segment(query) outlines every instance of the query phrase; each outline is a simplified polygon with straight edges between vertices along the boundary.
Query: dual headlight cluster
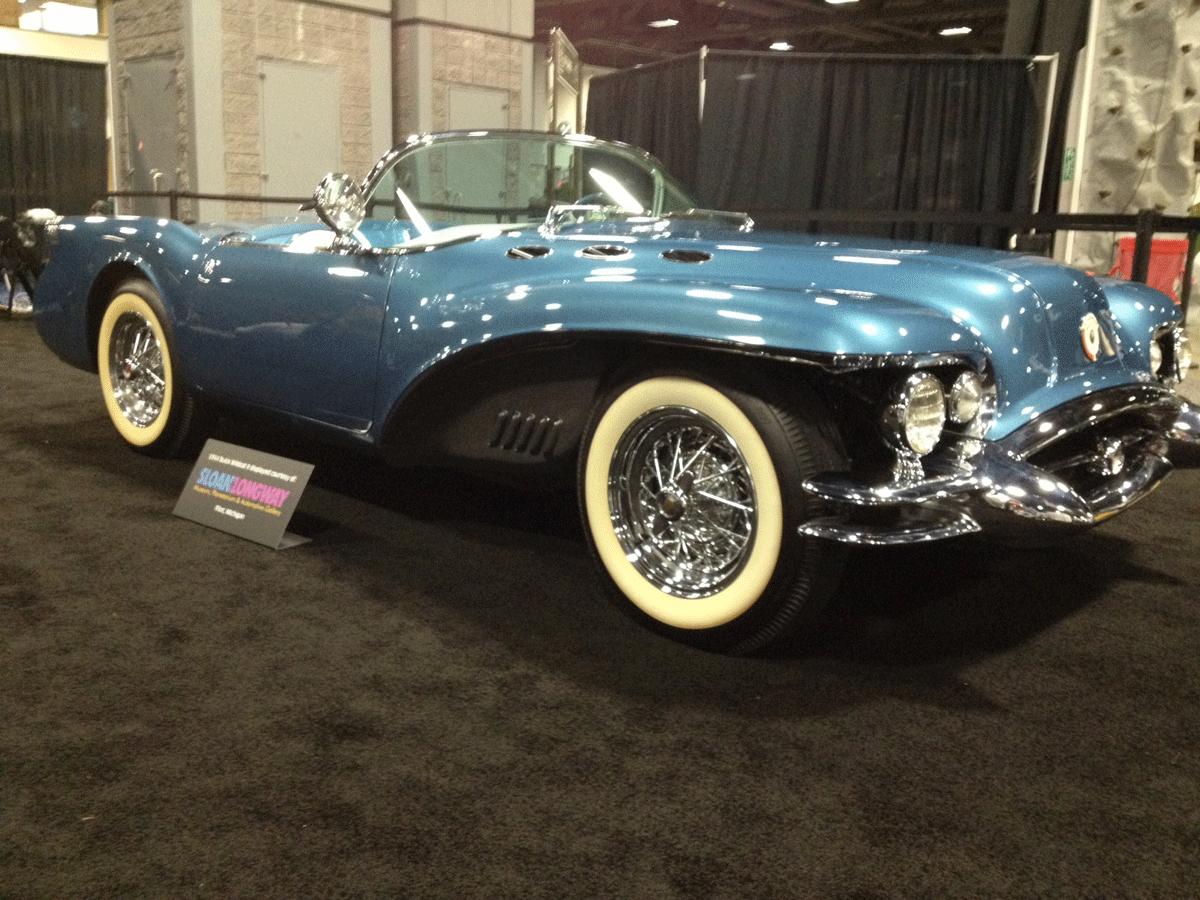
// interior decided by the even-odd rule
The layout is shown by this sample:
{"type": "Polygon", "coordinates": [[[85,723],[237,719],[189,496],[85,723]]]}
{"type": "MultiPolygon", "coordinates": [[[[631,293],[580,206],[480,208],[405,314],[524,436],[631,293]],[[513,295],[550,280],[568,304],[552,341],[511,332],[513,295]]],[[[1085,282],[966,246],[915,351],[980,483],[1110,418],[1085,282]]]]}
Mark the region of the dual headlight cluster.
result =
{"type": "Polygon", "coordinates": [[[923,369],[909,375],[895,386],[883,413],[883,430],[890,444],[899,451],[923,456],[933,452],[949,426],[959,435],[982,438],[994,409],[995,388],[978,373],[972,370],[962,370],[944,374],[944,378],[923,369]]]}
{"type": "Polygon", "coordinates": [[[1152,373],[1159,381],[1169,384],[1175,384],[1183,381],[1192,363],[1192,358],[1189,341],[1183,328],[1178,325],[1172,325],[1161,329],[1156,333],[1149,347],[1150,362],[1152,373]]]}

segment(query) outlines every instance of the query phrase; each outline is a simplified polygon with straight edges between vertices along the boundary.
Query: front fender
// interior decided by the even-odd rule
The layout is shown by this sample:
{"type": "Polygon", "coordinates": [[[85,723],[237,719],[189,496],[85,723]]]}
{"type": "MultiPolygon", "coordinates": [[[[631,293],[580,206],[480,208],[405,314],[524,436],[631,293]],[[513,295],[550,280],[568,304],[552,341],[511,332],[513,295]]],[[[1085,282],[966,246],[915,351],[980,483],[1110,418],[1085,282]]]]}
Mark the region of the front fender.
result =
{"type": "MultiPolygon", "coordinates": [[[[450,293],[431,292],[414,304],[392,302],[388,319],[399,327],[384,330],[383,362],[396,382],[407,385],[435,363],[488,341],[547,333],[584,333],[676,339],[747,351],[834,361],[843,357],[920,356],[950,353],[982,359],[985,349],[982,340],[970,327],[937,310],[877,294],[807,289],[784,290],[661,279],[651,280],[599,271],[579,281],[551,274],[536,280],[501,280],[450,293]],[[419,354],[412,355],[415,344],[423,347],[419,354]],[[401,306],[406,306],[409,316],[401,317],[401,306]]],[[[440,273],[426,270],[419,277],[436,286],[440,273]]]]}
{"type": "Polygon", "coordinates": [[[1129,365],[1150,371],[1149,347],[1157,330],[1164,325],[1178,321],[1181,317],[1180,309],[1168,296],[1144,284],[1106,278],[1098,280],[1107,300],[1116,325],[1123,352],[1127,357],[1132,354],[1138,361],[1128,360],[1129,365]]]}

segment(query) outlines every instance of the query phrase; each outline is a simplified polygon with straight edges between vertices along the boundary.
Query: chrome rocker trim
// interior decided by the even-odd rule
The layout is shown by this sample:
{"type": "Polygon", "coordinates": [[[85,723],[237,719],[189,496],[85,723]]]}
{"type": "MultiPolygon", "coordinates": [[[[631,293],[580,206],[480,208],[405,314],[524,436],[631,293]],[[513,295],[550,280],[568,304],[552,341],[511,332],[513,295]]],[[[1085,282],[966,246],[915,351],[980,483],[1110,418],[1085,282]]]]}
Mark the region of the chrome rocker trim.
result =
{"type": "Polygon", "coordinates": [[[845,472],[822,473],[805,481],[804,489],[833,505],[833,513],[806,522],[798,528],[802,535],[864,545],[914,544],[979,532],[998,539],[1020,543],[1037,543],[1069,531],[1084,529],[1128,508],[1148,494],[1173,470],[1169,449],[1180,444],[1200,449],[1200,411],[1167,389],[1156,385],[1135,385],[1089,394],[1047,412],[1000,441],[962,440],[920,461],[917,478],[884,484],[864,482],[845,472]],[[1100,481],[1084,493],[1050,470],[1029,462],[1029,458],[1062,440],[1080,436],[1091,448],[1063,457],[1055,468],[1087,468],[1100,481]],[[1117,416],[1130,416],[1137,424],[1106,433],[1101,427],[1117,416]]]}

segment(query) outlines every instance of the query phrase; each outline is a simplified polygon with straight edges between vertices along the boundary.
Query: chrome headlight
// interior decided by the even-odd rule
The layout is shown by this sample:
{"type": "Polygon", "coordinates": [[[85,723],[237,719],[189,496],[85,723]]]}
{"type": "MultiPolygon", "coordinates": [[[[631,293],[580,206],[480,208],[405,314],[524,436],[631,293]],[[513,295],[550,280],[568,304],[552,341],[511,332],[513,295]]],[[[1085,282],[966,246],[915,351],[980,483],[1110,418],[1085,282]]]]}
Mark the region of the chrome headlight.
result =
{"type": "Polygon", "coordinates": [[[984,398],[984,386],[982,378],[974,371],[967,371],[960,374],[954,382],[949,395],[948,414],[951,421],[959,425],[964,425],[976,418],[982,410],[984,398]]]}
{"type": "Polygon", "coordinates": [[[898,449],[925,455],[931,452],[940,440],[946,420],[946,395],[941,383],[936,377],[927,372],[918,372],[909,376],[895,391],[892,401],[887,407],[884,414],[885,435],[898,449]]]}

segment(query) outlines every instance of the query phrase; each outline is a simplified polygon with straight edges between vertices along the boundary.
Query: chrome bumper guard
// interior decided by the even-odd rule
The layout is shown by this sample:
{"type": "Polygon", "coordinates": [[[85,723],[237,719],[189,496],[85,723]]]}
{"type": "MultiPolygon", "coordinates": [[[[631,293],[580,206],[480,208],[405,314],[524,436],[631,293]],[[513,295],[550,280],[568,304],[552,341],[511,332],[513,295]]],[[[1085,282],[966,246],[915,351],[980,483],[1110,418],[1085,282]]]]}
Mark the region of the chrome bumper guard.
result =
{"type": "Polygon", "coordinates": [[[833,514],[805,522],[798,530],[803,535],[862,545],[913,544],[980,532],[1004,541],[1038,543],[1063,532],[1087,528],[1129,507],[1151,492],[1174,467],[1170,457],[1173,447],[1200,449],[1200,411],[1167,389],[1154,385],[1138,385],[1089,395],[1047,412],[1000,442],[968,441],[924,460],[923,477],[899,483],[866,484],[845,473],[823,473],[805,481],[806,490],[833,505],[833,514]],[[1085,467],[1099,475],[1086,490],[1077,489],[1053,472],[1028,460],[1063,439],[1085,436],[1093,430],[1098,434],[1090,450],[1062,461],[1063,467],[1085,467]],[[1102,435],[1102,425],[1126,413],[1136,417],[1139,426],[1102,435]]]}

